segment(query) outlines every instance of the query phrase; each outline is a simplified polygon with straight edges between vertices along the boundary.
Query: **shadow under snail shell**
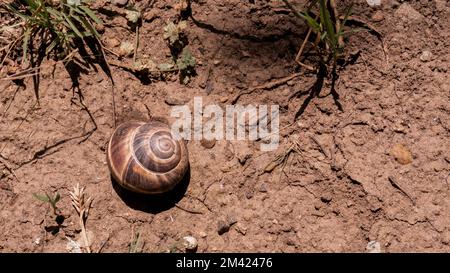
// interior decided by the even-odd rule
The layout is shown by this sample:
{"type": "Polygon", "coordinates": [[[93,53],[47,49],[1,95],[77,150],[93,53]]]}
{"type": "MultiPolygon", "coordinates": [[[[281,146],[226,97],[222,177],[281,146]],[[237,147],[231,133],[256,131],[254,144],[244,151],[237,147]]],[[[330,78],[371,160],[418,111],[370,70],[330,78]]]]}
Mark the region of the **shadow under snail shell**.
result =
{"type": "Polygon", "coordinates": [[[148,123],[134,121],[124,123],[118,126],[112,135],[108,146],[107,155],[107,160],[109,168],[113,177],[120,185],[129,190],[141,193],[153,194],[166,192],[174,188],[184,177],[189,167],[188,150],[183,140],[176,140],[172,138],[171,131],[168,125],[157,121],[152,121],[148,123]]]}

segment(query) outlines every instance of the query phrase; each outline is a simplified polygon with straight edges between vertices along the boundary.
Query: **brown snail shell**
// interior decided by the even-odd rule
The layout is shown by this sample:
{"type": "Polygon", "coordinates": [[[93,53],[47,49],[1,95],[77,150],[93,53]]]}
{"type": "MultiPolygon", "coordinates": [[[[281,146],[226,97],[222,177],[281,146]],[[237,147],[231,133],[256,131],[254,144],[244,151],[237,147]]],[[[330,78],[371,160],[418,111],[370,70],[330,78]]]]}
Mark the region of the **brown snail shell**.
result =
{"type": "Polygon", "coordinates": [[[135,192],[151,194],[162,193],[173,189],[184,177],[189,167],[188,150],[183,140],[174,140],[168,125],[158,121],[152,121],[148,123],[134,121],[124,123],[118,126],[112,135],[108,146],[107,155],[107,160],[109,168],[114,179],[122,186],[127,189],[135,192]]]}

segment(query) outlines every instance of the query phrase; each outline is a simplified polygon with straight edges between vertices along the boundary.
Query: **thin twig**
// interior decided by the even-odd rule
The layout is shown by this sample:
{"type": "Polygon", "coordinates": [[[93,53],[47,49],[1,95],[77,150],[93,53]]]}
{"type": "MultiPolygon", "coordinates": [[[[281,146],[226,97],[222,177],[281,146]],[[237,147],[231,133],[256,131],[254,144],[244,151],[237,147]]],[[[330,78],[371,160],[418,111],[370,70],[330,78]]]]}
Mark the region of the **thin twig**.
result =
{"type": "Polygon", "coordinates": [[[137,53],[139,45],[139,24],[136,24],[136,29],[135,33],[136,31],[135,38],[135,44],[133,58],[133,63],[136,63],[137,53]]]}
{"type": "Polygon", "coordinates": [[[97,252],[97,253],[101,253],[101,252],[106,244],[108,243],[111,237],[111,235],[112,234],[108,233],[108,237],[103,242],[99,248],[97,252]]]}
{"type": "Polygon", "coordinates": [[[102,45],[103,49],[109,52],[119,58],[120,56],[121,55],[117,53],[111,49],[109,49],[109,48],[102,45]]]}
{"type": "Polygon", "coordinates": [[[302,73],[298,72],[300,73],[295,73],[289,76],[283,78],[277,79],[272,80],[266,83],[253,87],[246,91],[238,93],[231,101],[231,104],[235,104],[239,99],[242,95],[250,94],[257,90],[266,89],[271,89],[283,84],[301,75],[302,73]]]}
{"type": "Polygon", "coordinates": [[[15,40],[15,41],[10,44],[11,45],[5,55],[3,59],[0,64],[0,68],[1,66],[2,68],[5,61],[9,55],[12,49],[13,47],[14,49],[15,44],[19,41],[24,37],[23,33],[22,35],[15,40]]]}
{"type": "Polygon", "coordinates": [[[181,210],[192,214],[203,214],[203,212],[193,210],[184,208],[185,207],[181,207],[181,206],[177,204],[174,206],[181,210]]]}
{"type": "MultiPolygon", "coordinates": [[[[309,29],[306,36],[303,41],[301,46],[296,56],[295,61],[300,65],[308,69],[313,71],[315,68],[309,65],[307,65],[300,61],[300,58],[302,55],[307,42],[308,41],[313,29],[311,28],[309,28],[309,29]]],[[[315,20],[317,20],[319,16],[320,15],[316,15],[315,20]]]]}
{"type": "Polygon", "coordinates": [[[395,178],[393,176],[389,176],[388,179],[392,186],[397,189],[402,193],[415,205],[415,202],[413,198],[404,190],[400,186],[397,182],[395,178]]]}

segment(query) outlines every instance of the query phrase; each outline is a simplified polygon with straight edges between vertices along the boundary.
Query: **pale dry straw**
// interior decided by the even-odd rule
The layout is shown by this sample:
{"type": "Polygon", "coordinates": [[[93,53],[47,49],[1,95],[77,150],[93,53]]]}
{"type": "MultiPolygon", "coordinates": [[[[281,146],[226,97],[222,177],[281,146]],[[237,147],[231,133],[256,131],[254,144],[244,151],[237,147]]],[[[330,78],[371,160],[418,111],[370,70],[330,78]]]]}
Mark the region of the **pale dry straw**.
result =
{"type": "Polygon", "coordinates": [[[85,224],[88,216],[92,201],[92,197],[86,198],[84,190],[86,189],[83,187],[80,188],[79,184],[77,184],[73,191],[69,193],[72,200],[72,204],[78,214],[79,218],[79,222],[81,229],[81,236],[84,243],[84,247],[87,253],[91,253],[90,244],[86,231],[85,224]]]}

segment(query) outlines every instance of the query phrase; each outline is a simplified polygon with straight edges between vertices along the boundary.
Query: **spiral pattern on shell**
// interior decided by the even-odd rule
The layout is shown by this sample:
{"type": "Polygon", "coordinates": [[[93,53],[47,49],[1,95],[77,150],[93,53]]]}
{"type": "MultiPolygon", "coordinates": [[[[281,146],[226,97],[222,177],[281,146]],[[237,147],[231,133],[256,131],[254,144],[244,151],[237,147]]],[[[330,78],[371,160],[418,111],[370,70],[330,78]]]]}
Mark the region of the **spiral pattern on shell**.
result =
{"type": "Polygon", "coordinates": [[[114,179],[122,186],[132,191],[151,194],[156,193],[162,193],[170,190],[176,186],[183,178],[189,167],[188,152],[185,144],[183,140],[176,140],[172,138],[169,126],[161,122],[153,121],[148,123],[138,122],[127,122],[118,126],[112,135],[108,146],[107,157],[108,166],[114,179]]]}

